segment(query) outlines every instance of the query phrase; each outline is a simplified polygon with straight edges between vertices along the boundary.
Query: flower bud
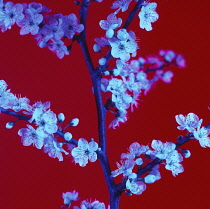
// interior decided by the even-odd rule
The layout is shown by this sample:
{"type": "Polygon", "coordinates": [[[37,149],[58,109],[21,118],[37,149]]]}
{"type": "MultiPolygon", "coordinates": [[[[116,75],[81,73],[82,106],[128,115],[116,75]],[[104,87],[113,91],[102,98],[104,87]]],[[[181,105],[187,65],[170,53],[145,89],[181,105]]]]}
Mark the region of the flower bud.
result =
{"type": "Polygon", "coordinates": [[[150,174],[148,175],[144,178],[144,182],[147,183],[154,183],[156,181],[156,177],[153,175],[150,174]]]}
{"type": "Polygon", "coordinates": [[[99,45],[98,44],[94,44],[93,48],[94,52],[99,52],[101,49],[99,45]]]}
{"type": "Polygon", "coordinates": [[[6,128],[9,129],[13,128],[13,127],[15,123],[16,122],[9,122],[6,124],[6,128]]]}
{"type": "Polygon", "coordinates": [[[126,30],[127,29],[121,29],[118,31],[117,38],[120,39],[122,41],[129,39],[128,38],[128,34],[126,30]]]}
{"type": "Polygon", "coordinates": [[[75,119],[72,119],[68,125],[69,126],[77,126],[79,122],[79,119],[77,118],[73,118],[75,119]]]}
{"type": "Polygon", "coordinates": [[[68,132],[67,131],[64,135],[64,138],[66,141],[70,141],[72,138],[72,134],[68,132]]]}
{"type": "Polygon", "coordinates": [[[143,162],[142,158],[137,158],[139,159],[135,159],[137,160],[135,161],[137,165],[142,165],[143,163],[143,162]]]}
{"type": "Polygon", "coordinates": [[[104,74],[106,76],[110,75],[109,71],[104,71],[103,75],[104,74]]]}
{"type": "Polygon", "coordinates": [[[114,30],[112,29],[108,29],[106,32],[106,37],[108,38],[112,38],[114,34],[114,30]]]}
{"type": "Polygon", "coordinates": [[[105,65],[106,61],[106,59],[105,58],[101,58],[100,60],[99,58],[99,64],[101,65],[105,65]]]}
{"type": "Polygon", "coordinates": [[[59,113],[58,116],[58,120],[62,123],[65,119],[65,117],[63,113],[59,113]]]}

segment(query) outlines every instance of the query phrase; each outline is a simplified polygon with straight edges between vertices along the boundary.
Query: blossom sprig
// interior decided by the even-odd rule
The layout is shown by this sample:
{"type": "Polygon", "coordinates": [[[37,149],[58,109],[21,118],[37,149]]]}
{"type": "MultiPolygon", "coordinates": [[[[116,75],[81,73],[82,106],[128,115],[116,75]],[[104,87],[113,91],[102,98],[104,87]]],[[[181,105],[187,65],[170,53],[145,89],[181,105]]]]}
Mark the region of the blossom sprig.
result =
{"type": "Polygon", "coordinates": [[[79,143],[74,139],[72,138],[72,134],[69,132],[65,132],[66,128],[70,126],[74,126],[78,125],[79,119],[76,118],[72,119],[64,129],[62,128],[62,124],[65,119],[64,113],[61,113],[57,116],[50,108],[50,102],[37,102],[30,106],[30,100],[25,97],[16,97],[8,88],[7,90],[8,85],[4,80],[0,80],[0,107],[1,112],[17,117],[16,121],[9,122],[6,124],[6,128],[10,129],[20,120],[25,120],[30,124],[26,124],[27,128],[22,128],[18,131],[18,135],[21,137],[21,141],[25,147],[26,146],[34,145],[36,148],[41,149],[51,157],[54,158],[58,158],[59,162],[63,160],[62,153],[69,155],[69,153],[63,147],[64,144],[72,144],[75,146],[79,143]],[[58,142],[57,136],[61,137],[66,141],[62,142],[58,142]],[[9,111],[11,110],[16,112],[9,111]]]}
{"type": "Polygon", "coordinates": [[[20,35],[24,35],[28,34],[35,35],[35,38],[38,42],[38,46],[42,48],[47,47],[57,55],[61,59],[66,55],[68,55],[72,46],[73,45],[67,46],[67,39],[73,39],[75,34],[80,34],[84,29],[84,25],[79,23],[78,19],[74,13],[67,15],[57,14],[51,15],[47,15],[51,10],[41,4],[33,2],[28,4],[25,3],[21,4],[19,3],[15,4],[11,2],[4,2],[1,0],[0,9],[0,28],[2,32],[4,32],[9,29],[16,23],[20,28],[20,35]]]}
{"type": "Polygon", "coordinates": [[[117,185],[119,191],[122,191],[129,195],[136,194],[141,194],[146,188],[146,184],[150,184],[160,179],[161,177],[159,170],[159,165],[165,165],[166,169],[171,171],[174,177],[185,170],[184,169],[181,163],[184,158],[188,158],[191,154],[189,150],[181,149],[180,146],[193,139],[197,139],[202,147],[210,147],[209,129],[205,126],[201,128],[202,120],[199,120],[198,116],[193,113],[189,113],[187,116],[179,115],[176,116],[176,120],[181,126],[181,130],[185,129],[189,129],[192,133],[185,136],[179,136],[177,143],[168,142],[164,143],[159,140],[153,140],[151,144],[151,148],[148,146],[143,146],[136,142],[132,143],[129,148],[129,153],[122,153],[121,158],[123,163],[122,166],[118,166],[117,170],[112,171],[112,176],[115,177],[123,173],[123,182],[117,185]],[[135,172],[135,167],[137,167],[137,171],[135,172]]]}
{"type": "Polygon", "coordinates": [[[175,65],[173,64],[179,65],[176,62],[176,58],[182,56],[179,54],[177,54],[171,50],[162,50],[159,52],[160,56],[149,56],[145,58],[139,57],[138,59],[125,62],[124,60],[118,59],[116,61],[116,66],[111,69],[106,69],[101,80],[101,90],[107,94],[107,101],[105,105],[106,109],[110,111],[115,114],[115,118],[110,125],[110,127],[115,128],[121,123],[127,122],[127,115],[128,109],[134,110],[134,107],[138,107],[138,101],[140,96],[144,91],[145,95],[157,81],[161,80],[166,83],[170,83],[173,76],[173,72],[169,70],[166,70],[166,68],[175,65]],[[149,80],[147,75],[152,72],[151,78],[149,80]]]}
{"type": "Polygon", "coordinates": [[[169,142],[164,143],[159,140],[153,140],[151,144],[151,148],[148,146],[141,145],[137,142],[132,143],[129,148],[129,153],[122,153],[121,158],[122,165],[117,164],[119,169],[112,171],[112,176],[115,177],[123,173],[123,177],[125,184],[123,191],[130,195],[135,194],[139,195],[146,190],[146,184],[150,184],[160,179],[161,177],[159,170],[159,164],[164,164],[166,169],[171,171],[174,177],[175,176],[184,171],[183,166],[179,163],[183,161],[184,151],[180,153],[178,152],[177,148],[175,143],[169,142]]]}
{"type": "Polygon", "coordinates": [[[176,127],[180,130],[184,130],[185,129],[192,134],[193,134],[194,138],[199,141],[200,144],[203,148],[210,147],[210,129],[206,128],[205,126],[201,127],[201,125],[203,121],[203,119],[199,119],[199,118],[196,114],[192,113],[190,113],[186,116],[185,116],[181,114],[175,116],[176,121],[180,126],[176,127]]]}

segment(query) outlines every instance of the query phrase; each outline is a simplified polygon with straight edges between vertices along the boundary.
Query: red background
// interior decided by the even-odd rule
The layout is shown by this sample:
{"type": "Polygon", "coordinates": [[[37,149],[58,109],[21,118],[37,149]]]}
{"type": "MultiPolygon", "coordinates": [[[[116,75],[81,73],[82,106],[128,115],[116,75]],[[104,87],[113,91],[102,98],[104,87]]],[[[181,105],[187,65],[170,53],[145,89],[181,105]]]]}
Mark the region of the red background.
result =
{"type": "MultiPolygon", "coordinates": [[[[204,120],[204,126],[210,122],[209,101],[210,66],[209,57],[209,0],[203,0],[200,4],[196,1],[179,1],[159,0],[157,10],[160,16],[159,20],[152,25],[154,29],[150,32],[139,29],[137,17],[132,28],[140,39],[138,56],[156,55],[159,49],[171,49],[184,55],[187,61],[187,69],[174,69],[175,75],[171,84],[158,82],[146,96],[142,96],[138,109],[129,114],[128,122],[115,130],[108,129],[108,152],[112,170],[116,169],[116,161],[120,161],[120,154],[127,151],[130,144],[135,141],[144,144],[150,143],[152,139],[175,142],[177,136],[185,133],[178,130],[174,117],[177,114],[187,114],[192,111],[204,120]]],[[[28,97],[32,103],[39,101],[51,101],[51,108],[55,113],[64,112],[68,121],[76,117],[80,118],[80,123],[77,127],[69,129],[75,139],[82,137],[88,139],[92,137],[97,141],[97,119],[93,95],[91,88],[91,82],[79,45],[75,43],[71,54],[60,61],[49,49],[39,49],[32,35],[19,36],[19,27],[15,26],[10,30],[0,34],[1,48],[0,52],[1,62],[0,78],[6,81],[13,93],[28,97]]],[[[1,114],[0,130],[1,134],[0,159],[0,208],[9,209],[58,209],[62,204],[62,192],[77,190],[80,194],[81,199],[98,200],[108,204],[108,193],[99,162],[89,163],[84,169],[71,162],[71,158],[66,158],[63,162],[50,158],[44,153],[34,147],[24,147],[21,143],[17,131],[25,126],[25,122],[20,122],[11,130],[4,129],[6,122],[15,120],[10,116],[1,114]]],[[[209,160],[210,149],[201,148],[197,141],[193,141],[184,146],[191,150],[192,156],[182,162],[186,171],[176,177],[172,176],[170,171],[162,170],[162,179],[147,187],[146,191],[141,195],[134,195],[130,197],[123,194],[120,205],[120,209],[137,208],[146,209],[183,208],[188,209],[209,208],[210,167],[209,160]]],[[[113,10],[109,9],[111,1],[105,1],[101,3],[93,3],[90,9],[87,23],[89,36],[88,41],[96,65],[99,56],[92,51],[93,39],[100,36],[105,32],[99,28],[98,21],[107,17],[113,10]]],[[[71,1],[64,0],[38,1],[52,9],[53,13],[61,13],[65,15],[78,11],[71,1]]],[[[112,120],[112,115],[108,115],[108,121],[112,120]]],[[[14,2],[31,2],[19,0],[14,2]]]]}

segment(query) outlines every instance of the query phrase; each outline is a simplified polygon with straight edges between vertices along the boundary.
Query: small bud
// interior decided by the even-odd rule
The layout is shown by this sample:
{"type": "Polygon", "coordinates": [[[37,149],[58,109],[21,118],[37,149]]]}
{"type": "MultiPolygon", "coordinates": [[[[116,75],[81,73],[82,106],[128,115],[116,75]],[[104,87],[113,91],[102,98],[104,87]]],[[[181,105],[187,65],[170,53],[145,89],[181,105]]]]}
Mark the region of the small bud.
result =
{"type": "Polygon", "coordinates": [[[59,113],[58,116],[58,120],[62,123],[65,119],[65,117],[63,113],[59,113]]]}
{"type": "Polygon", "coordinates": [[[142,165],[143,163],[143,162],[142,158],[137,158],[139,159],[135,159],[137,160],[135,161],[137,165],[142,165]]]}
{"type": "Polygon", "coordinates": [[[99,52],[101,49],[99,45],[98,44],[94,44],[93,48],[94,52],[99,52]]]}
{"type": "Polygon", "coordinates": [[[104,74],[106,76],[110,75],[109,71],[104,71],[103,75],[104,74]]]}
{"type": "Polygon", "coordinates": [[[130,179],[137,179],[137,174],[136,173],[132,173],[127,177],[130,179]]]}
{"type": "Polygon", "coordinates": [[[108,38],[112,38],[114,34],[114,30],[112,29],[108,29],[106,32],[106,37],[108,38]]]}
{"type": "Polygon", "coordinates": [[[99,58],[99,64],[101,65],[105,65],[106,61],[106,59],[105,58],[101,58],[100,60],[99,58]]]}
{"type": "Polygon", "coordinates": [[[185,158],[189,158],[191,155],[190,151],[186,149],[180,149],[182,153],[185,158]]]}
{"type": "Polygon", "coordinates": [[[77,118],[73,118],[75,119],[72,119],[68,125],[69,126],[77,126],[79,122],[79,119],[77,118]]]}
{"type": "Polygon", "coordinates": [[[74,1],[74,4],[79,5],[80,5],[80,2],[78,1],[74,1]]]}
{"type": "Polygon", "coordinates": [[[120,75],[120,70],[115,68],[114,70],[113,68],[113,75],[116,76],[120,75]]]}
{"type": "Polygon", "coordinates": [[[177,137],[177,142],[181,141],[183,138],[183,136],[181,135],[177,137]]]}
{"type": "Polygon", "coordinates": [[[9,122],[6,124],[6,128],[9,129],[13,128],[13,127],[15,123],[16,122],[9,122]]]}
{"type": "Polygon", "coordinates": [[[144,178],[144,182],[149,184],[150,183],[154,183],[156,181],[156,177],[153,175],[150,174],[148,175],[144,178]]]}
{"type": "Polygon", "coordinates": [[[122,29],[118,31],[117,38],[121,40],[122,41],[124,41],[128,39],[128,34],[126,30],[127,29],[122,29]]]}
{"type": "Polygon", "coordinates": [[[68,132],[67,131],[64,135],[64,138],[66,141],[70,141],[72,138],[72,134],[68,132]]]}

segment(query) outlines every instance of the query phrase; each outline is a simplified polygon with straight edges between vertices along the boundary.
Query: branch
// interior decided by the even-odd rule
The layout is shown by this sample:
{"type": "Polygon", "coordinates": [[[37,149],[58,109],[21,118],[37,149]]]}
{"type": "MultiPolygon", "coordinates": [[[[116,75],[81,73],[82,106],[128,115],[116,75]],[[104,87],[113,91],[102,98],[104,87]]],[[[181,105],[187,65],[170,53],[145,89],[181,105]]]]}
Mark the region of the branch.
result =
{"type": "MultiPolygon", "coordinates": [[[[19,119],[17,120],[21,120],[28,121],[32,118],[31,117],[24,115],[23,115],[19,113],[8,110],[0,107],[0,113],[4,113],[8,115],[14,116],[15,117],[19,119]]],[[[65,143],[69,143],[77,146],[78,142],[77,140],[73,139],[72,139],[68,142],[65,143]]],[[[64,138],[64,134],[66,133],[63,132],[58,130],[55,134],[56,134],[61,137],[64,138]]]]}
{"type": "MultiPolygon", "coordinates": [[[[154,160],[149,163],[145,166],[138,170],[137,175],[138,178],[147,172],[152,170],[153,167],[157,165],[162,163],[162,160],[158,158],[155,158],[154,160]]],[[[177,148],[186,143],[195,137],[191,134],[192,135],[188,135],[184,137],[176,143],[176,148],[177,148]]],[[[126,187],[126,182],[123,182],[117,185],[117,190],[122,192],[126,187]]]]}

